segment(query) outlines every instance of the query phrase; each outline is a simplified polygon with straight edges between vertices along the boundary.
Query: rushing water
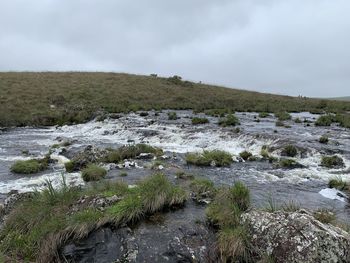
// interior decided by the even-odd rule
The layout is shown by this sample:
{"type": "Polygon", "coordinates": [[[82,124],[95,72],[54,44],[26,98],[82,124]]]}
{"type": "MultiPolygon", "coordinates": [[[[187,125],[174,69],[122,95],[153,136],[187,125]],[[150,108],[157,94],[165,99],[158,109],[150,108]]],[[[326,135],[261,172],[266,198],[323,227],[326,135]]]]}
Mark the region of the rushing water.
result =
{"type": "MultiPolygon", "coordinates": [[[[107,119],[103,121],[94,121],[84,124],[59,127],[39,128],[17,128],[0,131],[0,196],[12,190],[31,191],[45,185],[45,180],[49,178],[56,186],[60,182],[63,171],[63,164],[66,160],[58,151],[51,156],[59,161],[42,173],[33,176],[12,174],[9,170],[11,164],[17,160],[22,160],[45,155],[53,144],[63,140],[68,140],[74,142],[69,148],[74,151],[89,145],[100,147],[116,147],[124,144],[141,142],[160,147],[170,156],[177,156],[176,160],[168,160],[168,165],[164,172],[173,178],[176,166],[188,170],[192,173],[205,176],[213,180],[217,184],[231,184],[237,180],[244,181],[252,191],[253,204],[257,206],[265,205],[267,200],[271,197],[281,203],[293,200],[300,203],[302,207],[315,209],[320,208],[331,208],[343,219],[349,218],[350,210],[345,199],[338,196],[336,191],[327,188],[328,179],[335,177],[350,181],[350,131],[336,126],[328,127],[315,127],[312,123],[309,127],[304,123],[286,122],[291,128],[275,127],[276,120],[273,116],[256,121],[257,113],[237,113],[241,123],[239,133],[235,132],[235,128],[224,128],[217,126],[217,117],[209,117],[210,124],[192,126],[190,117],[194,114],[190,111],[177,111],[177,115],[182,118],[175,121],[168,120],[166,111],[156,116],[152,111],[147,117],[141,117],[136,114],[121,115],[119,119],[107,119]],[[287,144],[293,144],[304,149],[304,154],[296,156],[296,160],[306,168],[290,169],[279,169],[266,162],[251,162],[235,163],[228,168],[207,168],[187,167],[183,162],[185,152],[200,151],[204,149],[219,149],[227,151],[236,156],[243,150],[247,150],[258,156],[263,145],[271,146],[277,149],[271,154],[277,157],[280,155],[280,148],[287,144]],[[340,169],[327,169],[319,165],[323,154],[336,154],[342,157],[347,167],[340,169]],[[318,143],[319,137],[326,134],[331,139],[327,145],[318,143]]],[[[153,172],[143,168],[131,168],[126,179],[131,182],[153,172]]],[[[83,184],[79,173],[71,173],[66,175],[67,181],[73,184],[83,184]]],[[[292,115],[302,120],[314,121],[318,116],[308,113],[297,113],[292,115]]],[[[108,178],[118,177],[119,170],[113,169],[108,172],[108,178]]]]}

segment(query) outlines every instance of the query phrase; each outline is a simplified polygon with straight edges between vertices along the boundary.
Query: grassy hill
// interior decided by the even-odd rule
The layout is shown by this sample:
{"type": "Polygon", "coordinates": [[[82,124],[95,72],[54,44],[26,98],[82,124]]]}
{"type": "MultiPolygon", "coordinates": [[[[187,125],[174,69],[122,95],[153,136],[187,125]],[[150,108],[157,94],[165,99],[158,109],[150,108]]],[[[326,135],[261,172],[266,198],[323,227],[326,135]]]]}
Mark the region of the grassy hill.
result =
{"type": "Polygon", "coordinates": [[[202,111],[206,109],[229,109],[233,111],[275,112],[280,111],[341,112],[350,110],[350,102],[315,99],[275,95],[213,86],[183,81],[178,78],[161,78],[157,77],[115,73],[89,73],[71,72],[59,73],[47,72],[43,73],[25,72],[21,73],[13,72],[0,73],[0,126],[45,125],[76,123],[84,122],[96,116],[98,112],[124,112],[140,110],[161,109],[193,109],[197,111],[202,111]]]}
{"type": "Polygon", "coordinates": [[[345,96],[347,97],[341,97],[331,98],[331,100],[346,101],[350,101],[350,96],[345,96]]]}

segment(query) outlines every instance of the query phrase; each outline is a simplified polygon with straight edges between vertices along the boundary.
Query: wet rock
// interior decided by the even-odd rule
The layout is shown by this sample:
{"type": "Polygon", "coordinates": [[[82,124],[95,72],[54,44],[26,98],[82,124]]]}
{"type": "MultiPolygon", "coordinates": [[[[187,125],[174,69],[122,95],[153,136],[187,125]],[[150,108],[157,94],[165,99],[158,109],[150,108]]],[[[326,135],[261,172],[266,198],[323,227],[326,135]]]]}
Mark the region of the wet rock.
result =
{"type": "Polygon", "coordinates": [[[277,263],[282,262],[304,263],[313,262],[350,262],[350,235],[341,229],[328,224],[324,224],[315,219],[311,214],[303,210],[295,212],[286,212],[280,211],[272,213],[253,210],[242,215],[242,222],[246,224],[251,235],[253,248],[258,253],[267,254],[275,259],[277,263]]]}
{"type": "Polygon", "coordinates": [[[109,228],[102,228],[95,231],[88,235],[88,237],[84,239],[79,241],[73,242],[67,245],[62,249],[61,256],[64,262],[79,262],[83,263],[92,262],[108,263],[113,262],[129,262],[125,261],[127,257],[127,247],[126,240],[130,232],[130,228],[123,228],[113,231],[109,228]]]}
{"type": "MultiPolygon", "coordinates": [[[[70,158],[74,165],[73,171],[74,170],[75,171],[80,170],[86,167],[89,163],[93,163],[97,162],[107,154],[107,150],[102,150],[89,145],[82,151],[76,154],[72,157],[70,158]]],[[[67,155],[70,156],[69,152],[67,155]]]]}
{"type": "Polygon", "coordinates": [[[137,159],[153,159],[154,158],[154,154],[150,153],[141,153],[141,155],[140,153],[138,157],[137,155],[137,159]]]}
{"type": "Polygon", "coordinates": [[[105,208],[122,200],[122,197],[120,197],[116,195],[114,195],[110,197],[106,197],[98,195],[99,196],[84,196],[80,197],[70,210],[72,214],[73,213],[74,213],[81,210],[89,208],[93,208],[101,211],[105,210],[105,208]]]}

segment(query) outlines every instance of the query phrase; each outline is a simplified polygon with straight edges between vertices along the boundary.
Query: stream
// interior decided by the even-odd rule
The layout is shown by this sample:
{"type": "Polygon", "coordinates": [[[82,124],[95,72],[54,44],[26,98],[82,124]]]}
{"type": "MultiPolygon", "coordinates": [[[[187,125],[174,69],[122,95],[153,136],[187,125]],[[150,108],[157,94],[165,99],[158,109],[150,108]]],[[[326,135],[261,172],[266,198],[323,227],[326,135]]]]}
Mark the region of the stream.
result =
{"type": "MultiPolygon", "coordinates": [[[[328,188],[328,181],[332,178],[341,178],[346,181],[350,181],[350,130],[336,126],[324,127],[317,127],[312,124],[320,115],[305,113],[291,113],[293,119],[299,118],[303,123],[296,123],[292,120],[284,121],[291,128],[275,127],[276,117],[258,118],[258,113],[235,113],[241,123],[239,132],[234,128],[217,126],[218,118],[198,114],[185,110],[177,112],[178,120],[168,120],[167,110],[157,114],[152,110],[148,116],[141,117],[138,113],[120,114],[118,118],[107,118],[102,121],[92,121],[84,124],[56,127],[34,128],[29,127],[4,129],[0,131],[0,200],[3,200],[10,191],[15,190],[22,192],[32,191],[44,187],[46,180],[51,180],[56,187],[60,184],[66,158],[60,153],[61,147],[50,156],[58,161],[47,170],[33,176],[12,174],[9,167],[17,160],[23,160],[44,156],[52,145],[65,141],[73,142],[67,148],[71,151],[79,151],[90,145],[102,148],[107,147],[116,147],[127,144],[145,143],[162,148],[167,156],[162,172],[176,183],[175,174],[181,168],[188,173],[209,178],[217,185],[231,185],[238,180],[243,181],[251,191],[252,205],[258,207],[265,207],[270,199],[281,205],[292,201],[304,208],[314,210],[322,208],[329,209],[335,212],[340,221],[350,222],[350,206],[348,201],[338,194],[337,190],[328,188]],[[266,145],[273,148],[272,156],[280,157],[282,146],[292,144],[304,150],[295,159],[304,168],[288,169],[277,168],[267,161],[235,162],[229,167],[212,167],[206,168],[185,165],[185,153],[213,149],[225,150],[237,157],[244,149],[258,156],[262,147],[266,145]],[[330,169],[320,166],[321,155],[339,155],[344,161],[345,167],[338,169],[330,169]],[[207,117],[211,123],[202,125],[192,125],[191,120],[193,116],[207,117]],[[322,144],[317,141],[323,134],[329,137],[329,144],[322,144]],[[304,120],[309,121],[309,126],[304,120]]],[[[204,207],[199,207],[191,201],[184,209],[167,214],[161,224],[153,223],[160,231],[153,230],[151,235],[149,231],[151,223],[143,223],[134,229],[128,230],[134,232],[134,238],[139,239],[138,247],[147,246],[147,240],[158,247],[159,251],[152,251],[151,247],[142,249],[150,255],[154,255],[153,262],[162,262],[161,254],[169,258],[169,231],[175,234],[180,226],[184,228],[195,225],[194,220],[205,220],[204,207]],[[158,239],[152,243],[154,233],[157,233],[158,239]]],[[[137,166],[125,169],[129,175],[122,179],[131,184],[155,171],[144,167],[146,160],[136,160],[137,166]]],[[[199,249],[207,244],[200,238],[196,246],[189,255],[193,258],[203,259],[206,255],[199,249]]],[[[65,178],[70,185],[84,185],[79,173],[66,173],[65,178]]],[[[110,169],[105,179],[110,180],[120,179],[120,169],[110,169]]],[[[139,261],[142,262],[142,255],[139,254],[139,261]]]]}

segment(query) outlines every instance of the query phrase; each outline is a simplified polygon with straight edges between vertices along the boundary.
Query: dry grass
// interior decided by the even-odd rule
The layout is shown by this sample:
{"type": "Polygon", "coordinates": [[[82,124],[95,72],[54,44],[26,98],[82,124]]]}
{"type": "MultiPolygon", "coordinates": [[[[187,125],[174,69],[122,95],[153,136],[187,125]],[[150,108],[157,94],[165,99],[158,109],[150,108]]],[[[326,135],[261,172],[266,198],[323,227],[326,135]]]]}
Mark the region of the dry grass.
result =
{"type": "Polygon", "coordinates": [[[124,112],[140,110],[161,109],[192,109],[199,111],[210,109],[226,109],[225,112],[234,111],[281,112],[305,111],[318,112],[322,111],[335,112],[350,111],[350,103],[346,102],[293,97],[266,94],[181,81],[174,81],[164,78],[115,73],[95,73],[69,72],[55,73],[51,72],[39,73],[26,72],[20,73],[12,72],[0,73],[0,126],[41,125],[47,125],[84,122],[95,116],[98,111],[113,112],[124,112]]]}

